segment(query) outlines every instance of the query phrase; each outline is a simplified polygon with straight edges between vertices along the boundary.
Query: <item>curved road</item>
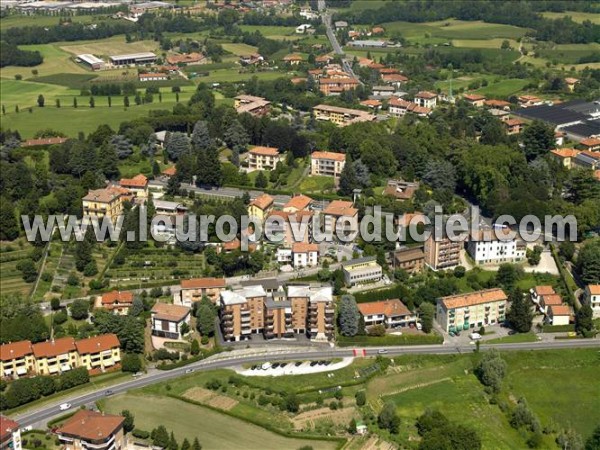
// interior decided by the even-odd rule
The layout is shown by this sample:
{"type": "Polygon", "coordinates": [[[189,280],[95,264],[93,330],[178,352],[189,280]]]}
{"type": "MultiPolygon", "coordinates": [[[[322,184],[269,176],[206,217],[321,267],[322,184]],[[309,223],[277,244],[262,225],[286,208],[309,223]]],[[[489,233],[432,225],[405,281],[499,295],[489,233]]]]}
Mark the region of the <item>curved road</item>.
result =
{"type": "MultiPolygon", "coordinates": [[[[123,393],[128,391],[179,377],[184,375],[191,370],[196,371],[238,366],[244,364],[271,361],[296,360],[313,360],[342,357],[354,357],[354,348],[331,348],[326,350],[296,350],[285,353],[275,353],[247,356],[237,356],[233,355],[229,357],[224,353],[212,357],[171,371],[155,371],[135,379],[111,386],[109,389],[115,394],[123,393]]],[[[92,392],[69,398],[63,398],[51,404],[34,411],[12,416],[23,427],[49,421],[53,418],[65,413],[58,408],[59,404],[69,402],[73,408],[93,403],[105,397],[106,387],[92,392]]],[[[540,350],[578,348],[600,348],[600,339],[591,340],[573,340],[550,342],[524,343],[514,344],[498,344],[491,346],[481,346],[482,350],[493,348],[504,351],[527,350],[540,350]]],[[[408,354],[437,354],[468,353],[474,351],[474,346],[470,345],[458,347],[445,345],[424,346],[385,347],[385,355],[390,356],[408,354]]],[[[366,349],[366,356],[376,356],[380,350],[376,348],[366,349]]]]}

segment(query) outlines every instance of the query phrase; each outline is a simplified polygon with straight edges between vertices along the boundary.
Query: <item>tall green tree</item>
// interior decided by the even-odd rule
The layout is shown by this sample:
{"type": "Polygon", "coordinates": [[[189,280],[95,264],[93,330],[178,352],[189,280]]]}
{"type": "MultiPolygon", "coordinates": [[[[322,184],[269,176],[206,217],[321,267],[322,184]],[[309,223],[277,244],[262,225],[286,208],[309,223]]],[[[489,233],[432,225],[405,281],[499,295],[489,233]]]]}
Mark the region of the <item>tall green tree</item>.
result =
{"type": "Polygon", "coordinates": [[[360,188],[357,176],[351,157],[348,154],[346,157],[346,162],[342,171],[340,175],[340,179],[338,193],[343,196],[349,196],[353,194],[354,189],[360,188]]]}
{"type": "Polygon", "coordinates": [[[0,197],[0,240],[6,240],[11,241],[17,238],[19,234],[19,226],[13,203],[5,197],[0,197]]]}
{"type": "Polygon", "coordinates": [[[525,333],[531,330],[533,318],[533,314],[530,303],[521,290],[516,288],[511,291],[509,296],[510,306],[506,316],[507,320],[512,328],[516,331],[521,333],[525,333]]]}
{"type": "Polygon", "coordinates": [[[378,426],[383,429],[387,429],[390,433],[395,434],[399,432],[401,420],[396,411],[396,405],[392,402],[386,402],[378,416],[378,426]]]}
{"type": "Polygon", "coordinates": [[[475,374],[483,385],[490,388],[494,392],[499,392],[502,386],[502,382],[506,374],[507,366],[506,362],[504,361],[496,351],[485,352],[475,369],[475,374]]]}
{"type": "Polygon", "coordinates": [[[575,328],[578,333],[586,337],[590,334],[594,328],[593,317],[593,311],[589,303],[590,302],[585,302],[579,309],[576,314],[575,319],[575,328]]]}
{"type": "Polygon", "coordinates": [[[340,329],[340,333],[344,336],[354,336],[359,333],[360,313],[355,298],[351,295],[343,295],[340,302],[338,320],[340,329]]]}
{"type": "Polygon", "coordinates": [[[528,161],[534,160],[536,158],[547,153],[552,149],[556,147],[554,128],[541,121],[535,120],[523,131],[522,135],[523,151],[528,161]]]}
{"type": "Polygon", "coordinates": [[[419,315],[422,326],[422,330],[426,333],[430,333],[433,328],[433,323],[435,312],[435,307],[431,303],[427,302],[423,302],[419,307],[419,315]]]}
{"type": "Polygon", "coordinates": [[[591,285],[600,284],[600,240],[588,241],[581,249],[577,258],[577,264],[576,266],[582,280],[586,284],[591,285]]]}

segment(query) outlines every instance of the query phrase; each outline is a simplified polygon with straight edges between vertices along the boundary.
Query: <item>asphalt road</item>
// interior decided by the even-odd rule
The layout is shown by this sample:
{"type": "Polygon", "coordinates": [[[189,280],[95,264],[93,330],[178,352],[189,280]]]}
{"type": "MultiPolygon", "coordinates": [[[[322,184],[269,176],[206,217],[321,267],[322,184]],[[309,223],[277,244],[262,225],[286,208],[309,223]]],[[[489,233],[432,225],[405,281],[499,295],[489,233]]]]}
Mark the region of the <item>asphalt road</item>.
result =
{"type": "MultiPolygon", "coordinates": [[[[289,351],[285,353],[277,352],[259,355],[222,357],[226,354],[217,355],[210,359],[197,362],[182,368],[169,371],[160,371],[156,370],[131,381],[124,382],[110,387],[114,395],[183,376],[190,370],[196,371],[238,366],[244,364],[271,361],[296,360],[311,360],[354,356],[354,348],[331,348],[324,350],[308,350],[304,349],[289,351]]],[[[18,421],[22,427],[46,422],[57,416],[64,415],[66,411],[59,411],[59,404],[67,402],[72,404],[71,409],[84,405],[91,404],[106,397],[105,388],[96,391],[69,398],[64,398],[35,411],[13,416],[11,417],[18,421]]],[[[505,351],[526,350],[538,350],[580,348],[600,348],[600,340],[572,340],[549,342],[510,344],[498,344],[491,346],[482,345],[481,350],[492,348],[505,351]]],[[[385,356],[392,356],[406,354],[440,354],[467,353],[473,351],[474,345],[459,346],[439,345],[417,346],[385,347],[385,356]]],[[[366,350],[366,356],[375,356],[380,352],[380,348],[370,348],[366,350]]]]}

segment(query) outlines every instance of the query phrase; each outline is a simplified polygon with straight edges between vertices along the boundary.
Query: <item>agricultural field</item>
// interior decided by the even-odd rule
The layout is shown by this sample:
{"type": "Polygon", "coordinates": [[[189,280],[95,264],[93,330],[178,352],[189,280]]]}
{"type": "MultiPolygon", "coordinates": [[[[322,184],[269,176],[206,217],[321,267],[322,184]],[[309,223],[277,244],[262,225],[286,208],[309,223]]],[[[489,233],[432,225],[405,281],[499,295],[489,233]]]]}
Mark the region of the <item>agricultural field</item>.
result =
{"type": "Polygon", "coordinates": [[[29,295],[34,283],[26,283],[22,277],[21,271],[16,268],[19,262],[27,258],[32,250],[32,246],[24,239],[20,239],[10,243],[3,243],[0,246],[0,290],[3,294],[20,294],[24,296],[29,295]]]}
{"type": "Polygon", "coordinates": [[[145,40],[128,43],[124,40],[123,36],[116,36],[110,38],[97,41],[85,41],[84,43],[52,44],[57,46],[62,50],[73,55],[86,53],[90,53],[100,57],[107,57],[111,55],[144,52],[155,52],[160,53],[158,50],[158,43],[151,40],[145,40]]]}
{"type": "Polygon", "coordinates": [[[550,61],[557,62],[561,64],[574,64],[579,63],[580,59],[585,57],[596,56],[596,62],[600,60],[600,43],[590,43],[588,44],[564,44],[556,45],[551,48],[543,49],[539,49],[537,52],[540,57],[550,61]]]}
{"type": "Polygon", "coordinates": [[[159,425],[164,425],[168,430],[173,432],[176,438],[180,442],[185,438],[191,441],[197,436],[200,440],[202,447],[206,449],[235,449],[262,448],[266,449],[299,448],[305,446],[310,446],[316,450],[336,449],[336,442],[288,438],[247,422],[213,410],[167,397],[156,397],[127,394],[114,397],[106,401],[105,411],[109,413],[118,413],[124,409],[129,409],[135,417],[135,424],[138,428],[150,431],[159,425]]]}
{"type": "Polygon", "coordinates": [[[488,86],[482,87],[475,91],[476,92],[489,97],[492,98],[504,99],[522,90],[526,85],[530,83],[530,80],[526,79],[512,79],[504,79],[497,82],[488,84],[488,86]]]}
{"type": "Polygon", "coordinates": [[[224,50],[233,54],[237,56],[249,55],[255,53],[258,51],[257,47],[248,45],[243,43],[223,43],[222,46],[224,50]]]}
{"type": "MultiPolygon", "coordinates": [[[[37,14],[32,16],[16,13],[2,18],[2,28],[5,29],[29,26],[48,26],[59,25],[60,17],[56,16],[46,16],[37,14]]],[[[74,23],[95,23],[114,20],[106,15],[92,15],[76,14],[68,17],[74,23]]]]}
{"type": "Polygon", "coordinates": [[[545,18],[555,19],[561,18],[569,16],[575,22],[582,23],[585,21],[590,21],[594,24],[600,24],[600,14],[591,13],[575,11],[566,11],[562,13],[558,12],[543,12],[542,14],[545,18]]]}
{"type": "Polygon", "coordinates": [[[307,37],[303,34],[295,34],[295,27],[275,26],[269,26],[241,25],[240,28],[245,32],[249,32],[253,33],[256,31],[258,31],[266,37],[271,39],[280,40],[298,40],[307,37]]]}

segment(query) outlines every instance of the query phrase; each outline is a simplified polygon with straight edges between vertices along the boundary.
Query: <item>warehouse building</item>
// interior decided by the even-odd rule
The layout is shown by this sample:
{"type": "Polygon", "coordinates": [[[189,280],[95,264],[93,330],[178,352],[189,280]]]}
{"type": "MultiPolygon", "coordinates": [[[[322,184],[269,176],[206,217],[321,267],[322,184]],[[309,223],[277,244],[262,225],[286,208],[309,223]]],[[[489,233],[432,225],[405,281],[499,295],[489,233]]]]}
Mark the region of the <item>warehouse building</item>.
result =
{"type": "Polygon", "coordinates": [[[116,66],[127,65],[136,65],[152,63],[156,61],[157,57],[155,53],[151,52],[143,52],[141,53],[127,54],[110,56],[110,60],[112,64],[116,66]]]}
{"type": "Polygon", "coordinates": [[[104,68],[105,62],[101,59],[92,54],[81,54],[77,56],[76,62],[80,62],[87,66],[93,70],[100,70],[104,68]]]}

